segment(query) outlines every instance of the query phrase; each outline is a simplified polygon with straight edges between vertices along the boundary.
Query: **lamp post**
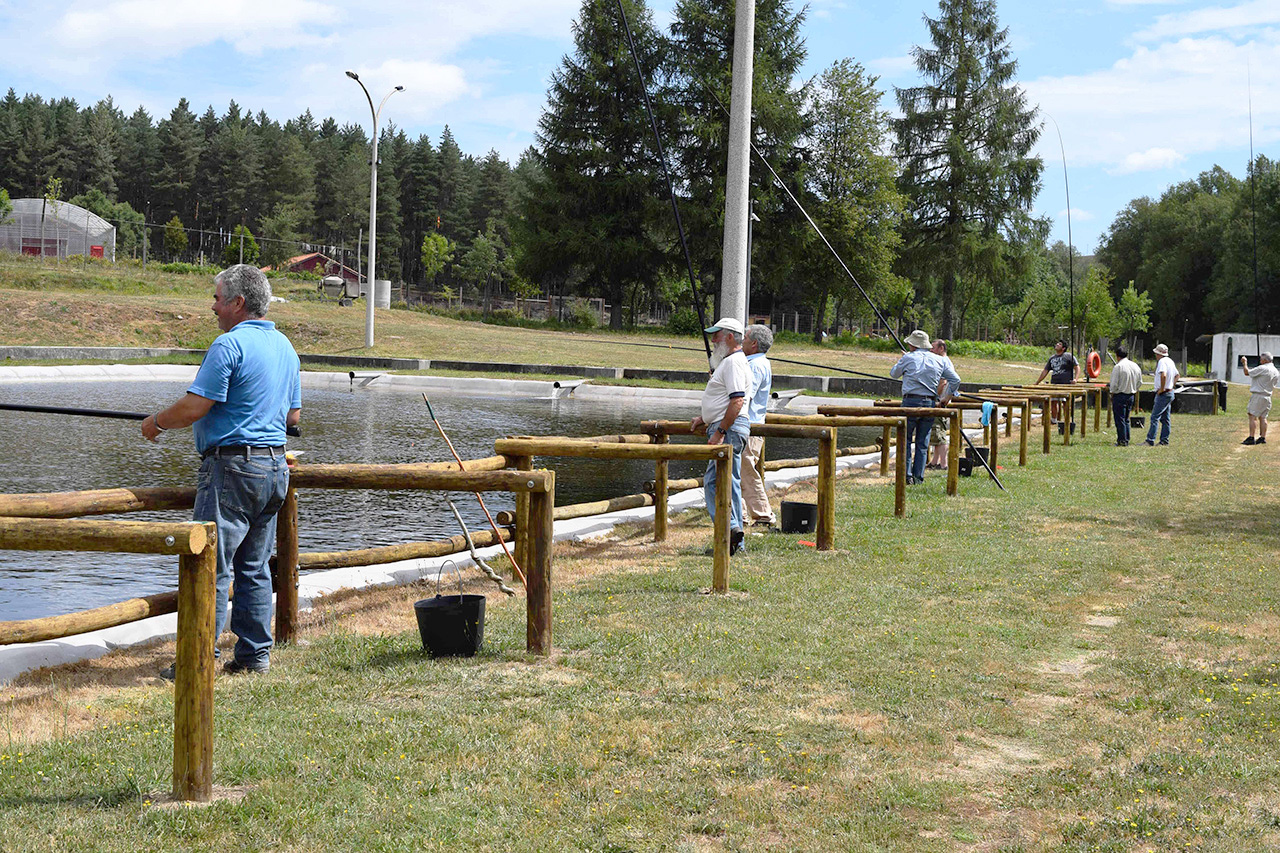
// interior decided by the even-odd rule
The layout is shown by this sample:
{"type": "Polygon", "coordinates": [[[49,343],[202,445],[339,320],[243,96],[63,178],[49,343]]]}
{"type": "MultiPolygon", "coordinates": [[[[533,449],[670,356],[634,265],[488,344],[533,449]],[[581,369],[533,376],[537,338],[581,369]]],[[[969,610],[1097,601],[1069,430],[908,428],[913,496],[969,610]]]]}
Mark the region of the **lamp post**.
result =
{"type": "Polygon", "coordinates": [[[365,94],[369,104],[373,123],[372,138],[371,177],[369,226],[370,234],[366,280],[367,284],[367,292],[365,348],[374,347],[374,323],[376,230],[378,141],[378,120],[382,107],[395,92],[403,91],[404,87],[397,85],[386,95],[375,110],[368,91],[356,73],[348,69],[345,74],[358,83],[365,94]]]}

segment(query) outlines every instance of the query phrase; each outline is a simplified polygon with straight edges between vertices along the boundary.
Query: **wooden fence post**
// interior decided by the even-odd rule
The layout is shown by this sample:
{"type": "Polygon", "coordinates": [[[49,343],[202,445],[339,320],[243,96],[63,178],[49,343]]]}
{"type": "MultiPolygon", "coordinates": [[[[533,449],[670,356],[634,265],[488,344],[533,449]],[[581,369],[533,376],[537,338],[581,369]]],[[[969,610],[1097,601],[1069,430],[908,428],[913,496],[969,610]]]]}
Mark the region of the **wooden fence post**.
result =
{"type": "MultiPolygon", "coordinates": [[[[1094,422],[1094,430],[1097,434],[1101,432],[1101,418],[1104,401],[1103,387],[1099,386],[1095,391],[1097,398],[1095,407],[1094,422]]],[[[1110,419],[1108,416],[1108,426],[1110,426],[1110,419]]]]}
{"type": "Polygon", "coordinates": [[[1082,439],[1087,436],[1088,414],[1088,409],[1089,399],[1091,392],[1087,390],[1078,395],[1081,401],[1080,436],[1082,439]]]}
{"type": "MultiPolygon", "coordinates": [[[[668,529],[668,502],[669,460],[662,459],[655,461],[654,514],[654,542],[662,542],[667,539],[668,529]]],[[[669,444],[669,436],[664,431],[654,435],[654,444],[669,444]]]]}
{"type": "Polygon", "coordinates": [[[1026,466],[1027,462],[1029,430],[1029,424],[1031,416],[1031,403],[1030,399],[1024,399],[1021,405],[1020,413],[1019,466],[1026,466]]]}
{"type": "Polygon", "coordinates": [[[1052,426],[1051,417],[1051,401],[1049,397],[1046,397],[1041,400],[1041,411],[1043,434],[1043,454],[1047,456],[1050,452],[1051,442],[1051,430],[1052,426]]]}
{"type": "Polygon", "coordinates": [[[993,416],[998,420],[991,423],[989,451],[989,464],[993,471],[997,470],[997,465],[999,453],[999,434],[1000,432],[998,423],[999,411],[998,407],[993,410],[993,416]]]}
{"type": "Polygon", "coordinates": [[[834,546],[835,507],[834,506],[837,430],[833,428],[827,431],[826,435],[819,439],[818,492],[819,515],[816,533],[816,549],[823,551],[832,550],[834,546]]]}
{"type": "Polygon", "coordinates": [[[1006,405],[1005,437],[1012,437],[1012,418],[1015,404],[1010,403],[1006,405]]]}
{"type": "Polygon", "coordinates": [[[881,446],[880,477],[887,477],[889,473],[889,462],[891,442],[891,426],[884,426],[881,446]]]}
{"type": "Polygon", "coordinates": [[[950,418],[949,429],[949,436],[947,482],[946,493],[950,496],[956,496],[958,492],[960,448],[963,442],[961,435],[963,413],[958,411],[950,418]]]}
{"type": "Polygon", "coordinates": [[[523,529],[528,531],[525,561],[527,605],[526,646],[528,652],[545,656],[550,654],[552,647],[552,563],[554,528],[554,506],[555,502],[554,471],[548,471],[549,482],[547,491],[526,492],[528,499],[527,511],[529,521],[523,529]]]}
{"type": "Polygon", "coordinates": [[[298,612],[298,555],[299,551],[297,490],[290,485],[283,504],[277,515],[276,574],[276,601],[275,642],[280,643],[289,643],[296,640],[298,612]]]}
{"type": "Polygon", "coordinates": [[[177,656],[175,668],[174,755],[172,786],[173,797],[178,800],[208,802],[212,795],[215,598],[217,564],[216,524],[206,523],[208,542],[200,554],[180,556],[177,625],[177,656]]]}
{"type": "Polygon", "coordinates": [[[1063,446],[1070,446],[1075,422],[1075,403],[1074,396],[1068,393],[1066,399],[1064,408],[1065,414],[1065,419],[1063,423],[1063,446]]]}
{"type": "MultiPolygon", "coordinates": [[[[531,524],[537,524],[536,520],[531,517],[531,511],[530,506],[531,500],[529,492],[517,492],[515,496],[516,512],[516,526],[514,546],[512,554],[522,570],[527,572],[526,565],[530,562],[531,546],[531,539],[530,532],[531,524]]],[[[514,463],[517,470],[525,471],[532,470],[534,459],[530,456],[519,456],[514,459],[514,463]]],[[[515,573],[513,569],[513,578],[515,573]]]]}
{"type": "Polygon", "coordinates": [[[713,588],[715,592],[727,592],[728,585],[730,524],[733,448],[726,443],[727,456],[716,459],[716,506],[714,527],[713,588]]]}
{"type": "Polygon", "coordinates": [[[908,466],[905,459],[906,449],[906,423],[900,423],[895,426],[896,434],[896,450],[897,462],[895,468],[895,517],[905,517],[906,489],[906,481],[908,466]]]}

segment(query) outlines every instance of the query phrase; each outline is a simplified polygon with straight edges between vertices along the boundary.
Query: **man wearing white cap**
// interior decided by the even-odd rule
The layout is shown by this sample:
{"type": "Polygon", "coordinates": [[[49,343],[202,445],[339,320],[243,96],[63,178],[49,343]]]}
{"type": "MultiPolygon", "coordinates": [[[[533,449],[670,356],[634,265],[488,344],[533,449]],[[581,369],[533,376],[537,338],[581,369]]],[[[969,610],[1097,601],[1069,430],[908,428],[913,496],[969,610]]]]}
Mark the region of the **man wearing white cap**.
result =
{"type": "Polygon", "coordinates": [[[1280,373],[1273,364],[1273,358],[1271,352],[1264,352],[1259,355],[1260,364],[1250,370],[1244,356],[1240,357],[1243,371],[1251,380],[1250,398],[1247,410],[1249,418],[1249,436],[1241,443],[1245,445],[1266,444],[1268,417],[1272,402],[1272,392],[1280,381],[1280,373]]]}
{"type": "Polygon", "coordinates": [[[1155,446],[1157,423],[1161,427],[1159,441],[1160,445],[1168,445],[1171,431],[1170,410],[1174,397],[1174,385],[1179,376],[1176,365],[1168,355],[1168,347],[1162,343],[1153,348],[1154,353],[1160,357],[1155,372],[1155,395],[1147,437],[1144,443],[1148,446],[1155,446]]]}
{"type": "MultiPolygon", "coordinates": [[[[733,448],[730,509],[730,555],[736,553],[742,546],[744,536],[741,489],[741,456],[750,433],[746,407],[747,398],[752,389],[751,371],[742,348],[745,327],[737,318],[725,317],[706,329],[714,346],[711,360],[713,371],[702,397],[700,414],[692,419],[692,427],[695,431],[705,427],[709,445],[725,443],[733,448]]],[[[714,524],[716,493],[716,462],[708,463],[704,479],[704,490],[706,505],[714,524]]]]}
{"type": "MultiPolygon", "coordinates": [[[[903,379],[902,402],[904,408],[930,408],[945,404],[960,387],[960,379],[951,364],[932,352],[930,338],[923,330],[915,330],[904,341],[911,348],[890,370],[890,377],[903,379]]],[[[923,481],[930,433],[934,422],[933,417],[907,417],[906,458],[898,463],[908,465],[907,484],[915,484],[923,481]]]]}

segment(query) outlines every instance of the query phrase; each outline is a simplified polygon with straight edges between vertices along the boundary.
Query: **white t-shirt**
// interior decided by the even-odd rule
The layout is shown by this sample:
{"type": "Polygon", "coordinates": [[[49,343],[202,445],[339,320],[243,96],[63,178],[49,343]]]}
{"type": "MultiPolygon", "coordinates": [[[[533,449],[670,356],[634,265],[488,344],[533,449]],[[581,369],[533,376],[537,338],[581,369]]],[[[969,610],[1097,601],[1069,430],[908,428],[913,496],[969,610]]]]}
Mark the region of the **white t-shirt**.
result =
{"type": "Polygon", "coordinates": [[[1251,383],[1250,391],[1254,394],[1262,394],[1269,396],[1280,381],[1280,373],[1272,363],[1263,363],[1250,369],[1249,376],[1251,383]]]}
{"type": "MultiPolygon", "coordinates": [[[[747,397],[752,389],[752,374],[746,357],[740,350],[725,358],[715,370],[705,389],[701,403],[701,417],[704,422],[713,427],[720,424],[726,414],[731,397],[747,397]]],[[[738,417],[744,425],[748,423],[745,403],[738,417]]]]}
{"type": "Polygon", "coordinates": [[[1155,390],[1159,393],[1162,388],[1167,392],[1172,390],[1175,382],[1180,375],[1174,362],[1170,357],[1164,356],[1159,359],[1155,373],[1155,390]]]}

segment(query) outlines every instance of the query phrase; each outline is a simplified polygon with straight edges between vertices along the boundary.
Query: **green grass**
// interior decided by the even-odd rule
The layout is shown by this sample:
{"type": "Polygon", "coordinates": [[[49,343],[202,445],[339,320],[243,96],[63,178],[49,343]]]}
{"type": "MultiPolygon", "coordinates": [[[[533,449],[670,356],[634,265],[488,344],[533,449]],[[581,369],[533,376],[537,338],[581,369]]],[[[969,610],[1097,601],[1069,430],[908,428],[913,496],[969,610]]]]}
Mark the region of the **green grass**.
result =
{"type": "Polygon", "coordinates": [[[335,621],[305,645],[276,651],[270,676],[218,680],[214,780],[248,789],[243,800],[192,810],[158,810],[148,795],[169,788],[172,689],[148,686],[124,689],[99,702],[99,728],[24,747],[0,737],[0,806],[5,816],[4,848],[16,850],[260,849],[351,850],[1115,850],[1271,851],[1280,843],[1280,624],[1277,620],[1276,450],[1238,447],[1243,417],[1175,417],[1173,447],[1116,449],[1105,432],[1014,468],[1005,443],[1004,494],[983,478],[961,480],[961,497],[948,499],[938,477],[910,490],[908,517],[893,519],[891,488],[841,482],[836,553],[818,554],[787,535],[752,536],[747,554],[732,563],[729,595],[710,596],[705,517],[694,512],[663,548],[644,545],[646,531],[622,532],[626,543],[558,547],[552,659],[525,656],[523,604],[491,600],[483,654],[471,660],[426,660],[406,607],[400,633],[359,634],[335,621]]]}

